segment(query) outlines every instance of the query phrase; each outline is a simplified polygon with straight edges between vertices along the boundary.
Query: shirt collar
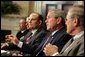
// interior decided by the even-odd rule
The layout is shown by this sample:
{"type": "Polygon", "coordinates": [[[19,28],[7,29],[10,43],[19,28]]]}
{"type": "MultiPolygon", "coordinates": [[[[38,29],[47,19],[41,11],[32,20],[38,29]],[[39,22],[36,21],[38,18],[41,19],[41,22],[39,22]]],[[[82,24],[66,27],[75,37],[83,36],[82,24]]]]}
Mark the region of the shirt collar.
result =
{"type": "Polygon", "coordinates": [[[75,40],[80,38],[84,33],[84,31],[79,32],[81,33],[76,34],[73,38],[75,40]]]}
{"type": "Polygon", "coordinates": [[[25,30],[22,30],[21,33],[24,33],[25,30]]]}
{"type": "Polygon", "coordinates": [[[32,32],[32,36],[35,34],[38,29],[33,30],[30,32],[32,32]]]}
{"type": "Polygon", "coordinates": [[[52,35],[54,35],[58,30],[54,30],[56,31],[52,32],[51,36],[52,35]]]}
{"type": "Polygon", "coordinates": [[[53,31],[51,35],[53,35],[62,28],[64,27],[62,26],[61,28],[54,31],[53,31]]]}

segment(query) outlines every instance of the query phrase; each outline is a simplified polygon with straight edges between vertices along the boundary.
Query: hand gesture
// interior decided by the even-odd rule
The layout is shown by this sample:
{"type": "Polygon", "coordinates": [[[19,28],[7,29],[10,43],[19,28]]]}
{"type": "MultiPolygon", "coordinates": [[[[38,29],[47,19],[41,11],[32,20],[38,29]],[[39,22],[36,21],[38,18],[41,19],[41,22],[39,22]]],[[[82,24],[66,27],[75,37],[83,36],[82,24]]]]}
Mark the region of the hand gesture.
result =
{"type": "Polygon", "coordinates": [[[16,45],[20,42],[19,41],[16,36],[12,35],[6,35],[6,37],[5,37],[7,41],[9,41],[16,45]]]}
{"type": "Polygon", "coordinates": [[[55,45],[53,45],[49,43],[50,44],[47,44],[43,51],[44,52],[46,56],[51,56],[55,53],[58,52],[58,47],[55,45]]]}

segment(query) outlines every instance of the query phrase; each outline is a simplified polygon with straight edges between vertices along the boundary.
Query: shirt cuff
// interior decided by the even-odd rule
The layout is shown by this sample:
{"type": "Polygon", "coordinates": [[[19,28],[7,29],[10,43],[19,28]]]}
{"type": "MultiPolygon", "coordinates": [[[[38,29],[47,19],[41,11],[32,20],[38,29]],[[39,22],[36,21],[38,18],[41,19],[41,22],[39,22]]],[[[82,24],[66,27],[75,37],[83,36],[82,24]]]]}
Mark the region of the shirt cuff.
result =
{"type": "Polygon", "coordinates": [[[53,56],[54,56],[60,53],[57,52],[52,55],[53,56]]]}
{"type": "Polygon", "coordinates": [[[18,45],[16,45],[20,48],[22,48],[23,42],[19,41],[18,45]]]}
{"type": "Polygon", "coordinates": [[[4,43],[8,46],[10,45],[8,43],[4,43]]]}

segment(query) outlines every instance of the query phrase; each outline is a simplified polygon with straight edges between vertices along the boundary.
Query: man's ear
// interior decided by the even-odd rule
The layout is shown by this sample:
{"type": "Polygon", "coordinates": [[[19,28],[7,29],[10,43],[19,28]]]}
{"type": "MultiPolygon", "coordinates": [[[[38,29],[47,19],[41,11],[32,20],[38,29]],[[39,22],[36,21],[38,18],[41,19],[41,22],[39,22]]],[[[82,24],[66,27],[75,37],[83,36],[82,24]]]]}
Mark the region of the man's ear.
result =
{"type": "Polygon", "coordinates": [[[61,23],[62,19],[63,18],[59,17],[57,19],[57,24],[61,23]]]}
{"type": "Polygon", "coordinates": [[[41,19],[40,21],[40,24],[39,25],[43,24],[42,23],[41,19]]]}
{"type": "Polygon", "coordinates": [[[75,18],[74,21],[74,26],[77,26],[75,27],[79,26],[80,23],[78,18],[75,18]]]}

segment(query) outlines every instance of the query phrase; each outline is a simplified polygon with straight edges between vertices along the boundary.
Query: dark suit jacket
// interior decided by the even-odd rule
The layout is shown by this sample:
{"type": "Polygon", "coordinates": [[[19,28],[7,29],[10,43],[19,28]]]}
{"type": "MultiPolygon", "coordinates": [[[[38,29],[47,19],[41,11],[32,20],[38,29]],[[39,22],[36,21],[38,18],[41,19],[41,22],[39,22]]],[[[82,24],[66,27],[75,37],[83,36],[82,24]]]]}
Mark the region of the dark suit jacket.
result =
{"type": "MultiPolygon", "coordinates": [[[[26,53],[29,53],[30,54],[34,52],[34,51],[39,45],[44,37],[47,33],[44,29],[40,28],[37,30],[37,31],[32,37],[29,44],[27,44],[24,42],[21,50],[26,53]]],[[[29,37],[30,33],[30,31],[25,37],[25,38],[29,37]]]]}
{"type": "Polygon", "coordinates": [[[65,45],[59,55],[58,53],[56,56],[84,56],[84,34],[78,39],[73,41],[72,45],[70,46],[71,47],[66,50],[68,51],[65,51],[68,46],[70,45],[71,39],[70,39],[66,45],[65,45]]]}
{"type": "Polygon", "coordinates": [[[22,34],[20,30],[16,35],[16,37],[20,40],[21,37],[26,35],[29,31],[30,30],[25,30],[22,34]]]}
{"type": "MultiPolygon", "coordinates": [[[[53,38],[51,39],[51,42],[49,43],[56,45],[59,47],[59,52],[62,48],[67,42],[72,37],[66,33],[66,29],[64,27],[62,28],[53,35],[53,38]]],[[[33,56],[36,56],[36,55],[39,56],[40,55],[40,56],[43,56],[44,53],[43,53],[43,49],[41,50],[41,49],[47,38],[47,36],[43,40],[42,43],[38,46],[38,48],[34,51],[33,56]],[[39,53],[39,55],[37,55],[39,53]],[[39,52],[40,52],[40,53],[39,52]]]]}

